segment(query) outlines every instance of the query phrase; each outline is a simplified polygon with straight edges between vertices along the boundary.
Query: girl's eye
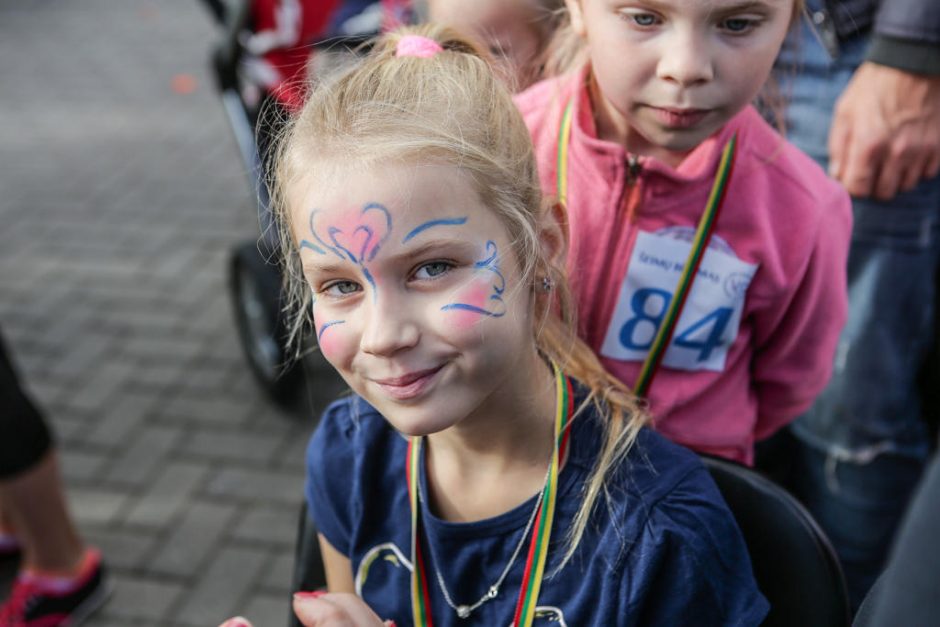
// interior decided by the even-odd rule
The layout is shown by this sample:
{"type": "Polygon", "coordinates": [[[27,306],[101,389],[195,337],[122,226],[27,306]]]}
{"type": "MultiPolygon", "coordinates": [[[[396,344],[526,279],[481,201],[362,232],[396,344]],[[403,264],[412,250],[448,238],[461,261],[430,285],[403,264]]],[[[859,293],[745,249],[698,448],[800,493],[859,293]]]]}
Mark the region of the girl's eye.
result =
{"type": "Polygon", "coordinates": [[[423,264],[417,268],[413,275],[415,279],[422,280],[434,279],[445,274],[454,267],[452,263],[441,261],[436,261],[423,264]]]}
{"type": "Polygon", "coordinates": [[[756,26],[756,20],[745,18],[730,18],[721,22],[720,27],[727,32],[734,34],[742,34],[748,32],[756,26]]]}
{"type": "Polygon", "coordinates": [[[654,26],[658,24],[660,20],[655,14],[640,12],[626,12],[622,14],[623,19],[631,22],[635,25],[642,28],[646,28],[654,26]]]}
{"type": "Polygon", "coordinates": [[[322,288],[322,293],[335,297],[343,297],[361,291],[361,286],[355,282],[349,281],[336,281],[327,285],[322,288]]]}

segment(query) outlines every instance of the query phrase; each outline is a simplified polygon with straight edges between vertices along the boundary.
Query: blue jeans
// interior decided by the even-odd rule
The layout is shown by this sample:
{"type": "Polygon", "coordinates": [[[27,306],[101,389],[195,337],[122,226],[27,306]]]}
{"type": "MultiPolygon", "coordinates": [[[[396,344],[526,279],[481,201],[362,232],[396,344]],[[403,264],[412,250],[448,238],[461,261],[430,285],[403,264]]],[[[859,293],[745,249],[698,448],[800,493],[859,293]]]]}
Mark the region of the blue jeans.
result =
{"type": "MultiPolygon", "coordinates": [[[[794,455],[794,490],[828,533],[843,562],[854,608],[880,572],[898,522],[930,449],[929,435],[922,419],[917,377],[932,344],[936,270],[940,256],[940,178],[934,178],[888,202],[853,198],[854,225],[848,265],[849,317],[838,346],[832,379],[813,407],[790,427],[802,451],[794,455]]],[[[780,57],[781,91],[790,100],[785,115],[788,138],[825,168],[828,163],[827,141],[834,104],[864,56],[869,39],[863,35],[834,46],[834,40],[816,35],[805,23],[801,31],[789,40],[780,57]]]]}

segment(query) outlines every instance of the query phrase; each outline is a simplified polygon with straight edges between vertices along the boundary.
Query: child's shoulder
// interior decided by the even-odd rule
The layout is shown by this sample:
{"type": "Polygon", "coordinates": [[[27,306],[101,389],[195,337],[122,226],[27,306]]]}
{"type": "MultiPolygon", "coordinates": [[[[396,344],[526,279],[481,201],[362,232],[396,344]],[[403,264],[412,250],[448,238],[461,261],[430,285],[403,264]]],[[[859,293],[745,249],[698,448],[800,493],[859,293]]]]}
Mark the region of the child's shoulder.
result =
{"type": "Polygon", "coordinates": [[[534,84],[514,96],[514,101],[524,120],[531,131],[544,127],[555,129],[563,104],[567,102],[578,81],[578,75],[562,75],[545,79],[534,84]]]}
{"type": "Polygon", "coordinates": [[[353,394],[334,401],[324,411],[309,445],[308,456],[315,455],[322,457],[351,459],[356,456],[373,453],[378,449],[390,446],[398,440],[405,441],[388,423],[379,412],[358,395],[353,394]]]}
{"type": "Polygon", "coordinates": [[[848,207],[848,195],[838,183],[829,177],[818,163],[786,139],[760,115],[754,107],[747,107],[736,117],[735,126],[744,131],[742,152],[745,157],[748,173],[754,175],[763,172],[764,184],[771,187],[775,196],[781,198],[786,197],[788,201],[795,197],[802,200],[798,205],[813,210],[830,210],[834,201],[845,200],[848,207]]]}
{"type": "MultiPolygon", "coordinates": [[[[629,452],[608,478],[608,483],[613,489],[631,497],[623,502],[640,500],[648,509],[673,498],[678,494],[697,489],[703,485],[710,489],[713,485],[711,478],[698,455],[686,448],[670,441],[646,425],[639,432],[629,452]]],[[[597,442],[602,437],[600,421],[596,412],[591,411],[572,434],[573,449],[572,454],[585,468],[592,466],[598,449],[597,442]]]]}
{"type": "Polygon", "coordinates": [[[703,494],[710,494],[713,483],[707,470],[698,455],[686,448],[669,440],[649,427],[644,427],[639,433],[633,446],[617,473],[617,480],[623,484],[625,489],[632,492],[648,506],[652,508],[662,505],[691,491],[704,490],[703,494]]]}
{"type": "Polygon", "coordinates": [[[541,111],[545,109],[545,103],[554,99],[560,93],[565,89],[565,77],[561,76],[557,76],[538,81],[514,96],[514,100],[518,109],[526,116],[531,113],[541,111]]]}

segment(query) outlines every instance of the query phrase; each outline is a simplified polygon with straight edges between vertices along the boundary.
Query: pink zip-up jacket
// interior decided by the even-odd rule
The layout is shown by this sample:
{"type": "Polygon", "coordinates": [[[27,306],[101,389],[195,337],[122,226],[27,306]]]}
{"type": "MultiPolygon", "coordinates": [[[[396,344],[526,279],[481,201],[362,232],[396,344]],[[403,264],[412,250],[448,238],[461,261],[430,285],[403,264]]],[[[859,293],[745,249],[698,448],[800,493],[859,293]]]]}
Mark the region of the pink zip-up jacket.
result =
{"type": "Polygon", "coordinates": [[[660,321],[672,297],[710,191],[724,145],[735,131],[739,137],[736,158],[718,223],[648,396],[655,427],[669,438],[690,448],[751,464],[754,444],[805,412],[830,378],[836,344],[847,315],[846,266],[852,219],[849,196],[808,157],[788,143],[750,106],[692,151],[676,169],[650,157],[630,157],[623,146],[597,138],[584,73],[539,82],[515,98],[533,138],[544,193],[556,197],[559,128],[566,103],[575,99],[569,147],[567,202],[570,237],[568,271],[578,308],[580,334],[599,355],[607,370],[633,387],[660,321]]]}

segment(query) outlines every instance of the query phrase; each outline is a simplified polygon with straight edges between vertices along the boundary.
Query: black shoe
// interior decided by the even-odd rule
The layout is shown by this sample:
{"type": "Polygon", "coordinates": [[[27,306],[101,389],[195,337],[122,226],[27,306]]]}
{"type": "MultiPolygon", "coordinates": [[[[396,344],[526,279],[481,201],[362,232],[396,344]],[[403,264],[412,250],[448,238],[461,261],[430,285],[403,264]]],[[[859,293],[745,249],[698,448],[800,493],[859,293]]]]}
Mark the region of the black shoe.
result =
{"type": "Polygon", "coordinates": [[[14,584],[10,598],[0,607],[0,627],[75,627],[80,624],[104,603],[112,591],[112,586],[98,551],[91,548],[91,566],[86,568],[87,572],[64,590],[51,590],[41,585],[37,578],[26,575],[19,575],[14,584]]]}

